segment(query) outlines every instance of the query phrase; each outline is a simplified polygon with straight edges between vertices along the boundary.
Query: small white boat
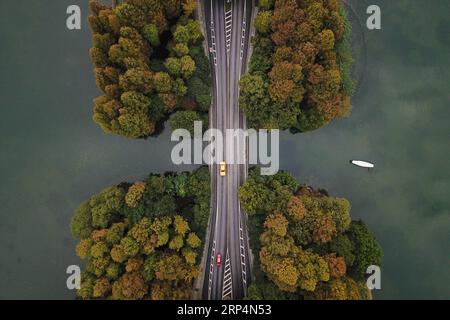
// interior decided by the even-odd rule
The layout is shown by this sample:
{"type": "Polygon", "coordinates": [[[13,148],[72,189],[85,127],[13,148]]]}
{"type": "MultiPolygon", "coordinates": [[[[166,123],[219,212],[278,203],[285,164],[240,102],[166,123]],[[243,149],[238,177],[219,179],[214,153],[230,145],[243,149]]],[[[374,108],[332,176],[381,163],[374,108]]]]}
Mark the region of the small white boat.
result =
{"type": "Polygon", "coordinates": [[[354,165],[359,167],[366,168],[371,169],[369,168],[374,168],[375,166],[374,164],[366,161],[358,160],[351,160],[350,163],[354,165]]]}

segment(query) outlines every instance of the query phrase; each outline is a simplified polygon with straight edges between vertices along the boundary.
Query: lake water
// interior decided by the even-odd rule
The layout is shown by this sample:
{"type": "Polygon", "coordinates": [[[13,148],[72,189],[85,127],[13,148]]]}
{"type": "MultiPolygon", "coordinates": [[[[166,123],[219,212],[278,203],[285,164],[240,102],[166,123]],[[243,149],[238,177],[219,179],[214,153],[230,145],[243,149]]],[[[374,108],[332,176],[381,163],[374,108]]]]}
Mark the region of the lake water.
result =
{"type": "MultiPolygon", "coordinates": [[[[367,4],[378,4],[382,9],[382,31],[364,31],[367,51],[366,63],[358,56],[358,69],[364,77],[355,99],[351,116],[312,133],[298,135],[282,134],[281,149],[281,168],[292,172],[302,182],[327,189],[332,195],[346,197],[351,201],[353,218],[363,219],[371,228],[384,248],[384,263],[382,267],[382,289],[374,295],[380,299],[401,298],[449,299],[450,189],[449,146],[450,100],[450,23],[447,16],[450,11],[450,2],[443,0],[354,1],[350,1],[357,14],[364,20],[367,4]],[[376,164],[376,169],[370,172],[351,166],[349,159],[368,159],[376,164]]],[[[108,185],[138,179],[150,172],[191,169],[172,165],[170,159],[171,144],[168,129],[159,137],[139,142],[103,133],[92,120],[92,99],[98,95],[88,55],[90,35],[85,22],[81,31],[70,32],[65,27],[65,12],[68,5],[79,2],[86,19],[86,1],[51,0],[3,0],[0,4],[0,103],[2,114],[0,118],[0,166],[2,181],[0,189],[0,299],[71,299],[75,295],[65,287],[67,265],[81,263],[74,253],[75,242],[71,237],[68,225],[73,211],[80,202],[108,185]]]]}

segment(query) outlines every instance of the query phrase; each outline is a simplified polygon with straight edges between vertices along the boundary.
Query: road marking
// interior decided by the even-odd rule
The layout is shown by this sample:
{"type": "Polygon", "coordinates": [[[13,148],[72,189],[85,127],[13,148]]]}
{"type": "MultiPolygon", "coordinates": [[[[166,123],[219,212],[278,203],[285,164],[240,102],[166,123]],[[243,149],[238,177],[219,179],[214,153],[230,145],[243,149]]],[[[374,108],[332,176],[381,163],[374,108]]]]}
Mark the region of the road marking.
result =
{"type": "MultiPolygon", "coordinates": [[[[245,34],[246,26],[246,19],[247,13],[246,15],[247,7],[247,2],[248,1],[244,0],[244,6],[243,23],[243,27],[242,25],[243,32],[241,42],[240,59],[241,60],[243,59],[244,47],[245,34]]],[[[240,80],[240,76],[239,74],[239,78],[240,80]]]]}
{"type": "Polygon", "coordinates": [[[242,279],[244,291],[245,293],[247,289],[247,284],[246,263],[246,258],[244,232],[242,224],[242,218],[241,211],[240,202],[238,203],[239,217],[239,238],[240,248],[241,268],[242,279]]]}
{"type": "Polygon", "coordinates": [[[214,66],[218,67],[217,66],[217,56],[215,48],[216,48],[215,39],[215,34],[213,18],[214,17],[213,8],[213,0],[211,0],[210,3],[210,10],[211,28],[212,47],[213,49],[213,58],[214,66]]]}
{"type": "Polygon", "coordinates": [[[232,299],[232,291],[233,293],[232,284],[232,278],[231,267],[228,249],[227,249],[225,265],[224,274],[223,286],[222,295],[222,299],[232,299]]]}
{"type": "Polygon", "coordinates": [[[246,32],[245,25],[245,21],[243,21],[243,26],[241,40],[240,56],[240,60],[244,59],[243,58],[244,49],[245,45],[245,38],[246,32]]]}
{"type": "Polygon", "coordinates": [[[210,263],[210,269],[208,283],[208,297],[209,301],[211,299],[212,283],[212,278],[214,269],[215,251],[215,247],[216,243],[214,239],[213,244],[213,246],[212,251],[210,263]]]}
{"type": "Polygon", "coordinates": [[[211,50],[210,52],[212,53],[214,65],[217,66],[217,58],[216,41],[214,25],[214,23],[215,22],[211,21],[211,46],[211,50]]]}
{"type": "Polygon", "coordinates": [[[232,34],[232,9],[231,9],[226,12],[225,13],[225,27],[226,43],[227,53],[230,51],[232,34]]]}

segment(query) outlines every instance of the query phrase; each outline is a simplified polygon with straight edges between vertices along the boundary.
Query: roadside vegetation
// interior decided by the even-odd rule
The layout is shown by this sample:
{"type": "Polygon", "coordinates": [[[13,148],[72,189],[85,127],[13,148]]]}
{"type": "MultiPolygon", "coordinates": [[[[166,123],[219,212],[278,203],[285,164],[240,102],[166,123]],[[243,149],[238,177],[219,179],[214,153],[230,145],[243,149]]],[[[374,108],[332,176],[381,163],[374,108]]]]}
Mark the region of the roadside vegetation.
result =
{"type": "Polygon", "coordinates": [[[241,93],[240,104],[246,115],[249,127],[285,130],[289,129],[293,132],[302,132],[320,128],[334,119],[344,116],[349,113],[351,106],[350,98],[354,90],[354,84],[351,75],[352,60],[350,47],[347,40],[351,30],[344,8],[339,0],[259,0],[259,12],[255,20],[256,34],[252,41],[254,49],[249,66],[249,73],[242,77],[240,84],[241,93]]]}
{"type": "Polygon", "coordinates": [[[89,23],[93,33],[93,46],[90,52],[97,85],[103,94],[94,101],[94,120],[106,133],[113,133],[130,138],[143,138],[158,134],[169,115],[177,112],[176,125],[188,123],[193,118],[206,120],[211,101],[211,80],[209,62],[202,47],[203,36],[199,22],[195,20],[193,14],[197,6],[197,0],[127,0],[119,1],[118,5],[112,8],[96,0],[90,0],[90,6],[92,14],[89,18],[89,23]]]}
{"type": "Polygon", "coordinates": [[[203,167],[191,173],[167,173],[163,175],[149,175],[143,182],[125,183],[108,188],[84,202],[75,212],[71,222],[72,235],[79,240],[76,250],[77,255],[86,262],[82,277],[81,289],[76,292],[79,299],[189,299],[192,291],[193,279],[199,275],[199,265],[203,249],[204,238],[209,216],[210,198],[210,180],[208,168],[203,167]]]}
{"type": "Polygon", "coordinates": [[[249,233],[254,259],[254,273],[256,281],[250,285],[248,299],[319,299],[346,300],[371,299],[371,295],[366,285],[366,270],[369,265],[381,265],[382,255],[381,247],[363,222],[350,220],[350,204],[346,199],[330,197],[324,190],[315,190],[309,187],[300,185],[292,176],[285,172],[281,172],[273,176],[261,176],[258,169],[252,169],[246,182],[239,190],[241,204],[249,216],[249,233]]]}

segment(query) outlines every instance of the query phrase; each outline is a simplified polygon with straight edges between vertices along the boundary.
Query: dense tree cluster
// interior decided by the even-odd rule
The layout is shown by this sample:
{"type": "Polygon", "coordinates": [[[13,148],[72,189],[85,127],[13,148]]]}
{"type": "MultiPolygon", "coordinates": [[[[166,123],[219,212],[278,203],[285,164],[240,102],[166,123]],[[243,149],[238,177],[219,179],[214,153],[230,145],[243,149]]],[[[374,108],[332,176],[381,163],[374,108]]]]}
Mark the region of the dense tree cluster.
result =
{"type": "Polygon", "coordinates": [[[196,118],[206,118],[211,101],[210,86],[210,72],[208,60],[204,53],[202,43],[203,37],[199,22],[193,19],[193,13],[197,5],[197,0],[124,0],[112,9],[97,0],[90,0],[90,6],[92,14],[88,19],[93,33],[93,46],[90,53],[95,69],[96,83],[104,94],[94,100],[94,119],[105,132],[114,133],[131,138],[141,138],[156,134],[167,116],[177,111],[181,113],[178,117],[191,117],[184,112],[196,113],[196,118]]]}
{"type": "Polygon", "coordinates": [[[299,185],[295,179],[284,171],[272,176],[261,176],[257,169],[251,169],[248,181],[239,189],[241,204],[249,216],[249,229],[252,249],[255,254],[255,272],[256,280],[249,288],[249,299],[371,299],[370,293],[365,285],[366,271],[369,265],[381,265],[382,250],[374,237],[363,223],[351,220],[349,203],[346,199],[330,197],[323,191],[317,191],[309,187],[299,185]]]}
{"type": "Polygon", "coordinates": [[[76,250],[77,255],[87,263],[82,275],[81,287],[77,292],[77,296],[82,299],[189,299],[192,288],[192,280],[199,275],[198,265],[202,249],[202,241],[208,223],[210,190],[209,171],[205,167],[191,173],[168,173],[164,175],[150,175],[145,181],[132,184],[123,183],[106,189],[85,202],[76,210],[71,223],[72,234],[79,240],[76,250]]]}
{"type": "Polygon", "coordinates": [[[350,109],[350,98],[354,87],[350,72],[352,59],[347,38],[350,31],[350,26],[339,0],[260,0],[259,12],[255,20],[256,35],[253,39],[254,50],[249,67],[249,73],[242,77],[240,84],[241,93],[240,102],[251,128],[290,129],[294,132],[317,129],[334,119],[346,115],[350,109]]]}

